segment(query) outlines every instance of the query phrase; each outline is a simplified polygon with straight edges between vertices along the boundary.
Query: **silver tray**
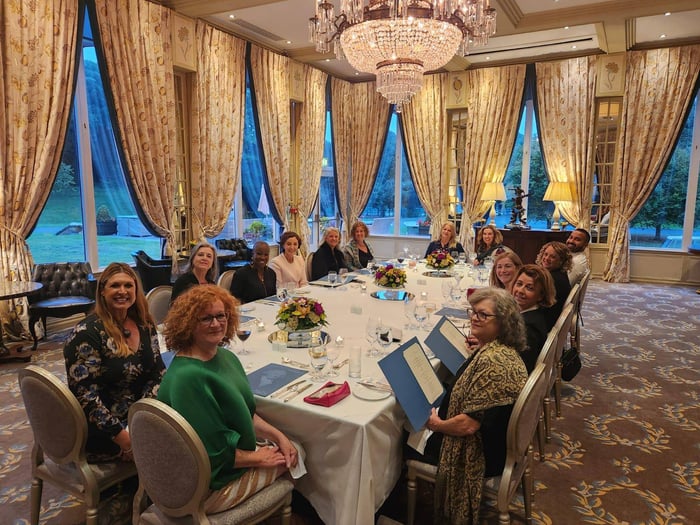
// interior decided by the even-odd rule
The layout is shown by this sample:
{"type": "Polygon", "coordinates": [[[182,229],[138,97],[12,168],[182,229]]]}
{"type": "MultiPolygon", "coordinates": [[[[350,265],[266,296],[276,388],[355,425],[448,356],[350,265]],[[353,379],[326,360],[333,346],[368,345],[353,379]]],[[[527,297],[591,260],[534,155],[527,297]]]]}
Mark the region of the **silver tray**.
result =
{"type": "Polygon", "coordinates": [[[327,332],[320,330],[315,330],[303,332],[289,332],[285,330],[278,330],[268,335],[268,341],[271,343],[276,342],[285,343],[288,348],[309,348],[315,340],[320,340],[323,344],[327,344],[330,340],[330,336],[327,332]]]}
{"type": "Polygon", "coordinates": [[[445,278],[454,276],[453,272],[452,272],[448,270],[430,270],[422,273],[422,275],[430,277],[445,278]]]}
{"type": "Polygon", "coordinates": [[[370,294],[371,297],[381,300],[394,301],[403,301],[406,296],[413,299],[414,295],[413,294],[404,290],[398,289],[383,289],[381,290],[375,291],[370,294]]]}

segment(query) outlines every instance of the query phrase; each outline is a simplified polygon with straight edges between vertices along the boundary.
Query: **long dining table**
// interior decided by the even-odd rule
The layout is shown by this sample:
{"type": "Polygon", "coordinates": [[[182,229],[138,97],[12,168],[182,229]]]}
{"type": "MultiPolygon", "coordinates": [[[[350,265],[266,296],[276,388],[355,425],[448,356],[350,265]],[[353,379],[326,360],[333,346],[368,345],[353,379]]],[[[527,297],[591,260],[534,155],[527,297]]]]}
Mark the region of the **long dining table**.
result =
{"type": "MultiPolygon", "coordinates": [[[[313,506],[324,523],[342,525],[374,523],[374,515],[393,489],[400,475],[402,464],[403,431],[406,417],[393,395],[380,400],[367,400],[352,394],[331,407],[318,406],[304,402],[303,398],[324,383],[318,383],[285,403],[284,397],[256,396],[257,408],[261,416],[299,442],[304,449],[307,474],[296,481],[296,488],[313,506]]],[[[404,302],[377,299],[371,295],[381,289],[373,283],[372,275],[358,275],[366,284],[366,291],[357,281],[338,288],[310,285],[299,291],[321,302],[327,314],[329,323],[324,329],[333,345],[339,335],[343,340],[338,363],[345,359],[351,347],[361,345],[363,349],[362,366],[362,379],[385,381],[376,358],[367,354],[370,344],[365,335],[368,319],[381,319],[383,323],[402,330],[402,341],[417,336],[421,344],[429,332],[425,329],[405,329],[404,302]]],[[[256,318],[251,322],[252,334],[245,344],[248,354],[238,356],[249,374],[270,363],[282,363],[284,357],[300,363],[310,363],[306,348],[274,349],[269,336],[278,330],[274,323],[280,303],[267,299],[242,306],[242,315],[256,318]]],[[[454,277],[434,277],[423,274],[429,270],[420,262],[414,270],[406,268],[407,276],[406,290],[422,300],[435,303],[439,312],[444,301],[442,290],[443,281],[454,277]]],[[[339,377],[329,378],[337,382],[348,381],[351,391],[359,389],[354,380],[348,377],[348,365],[339,369],[339,377]]],[[[465,266],[458,266],[453,270],[462,274],[461,289],[471,285],[465,266]]],[[[425,322],[428,328],[440,319],[434,314],[425,322]]],[[[241,342],[236,342],[231,347],[234,352],[241,350],[241,342]]],[[[392,351],[399,346],[395,343],[387,349],[392,351]]],[[[298,379],[310,379],[307,374],[298,379]]]]}

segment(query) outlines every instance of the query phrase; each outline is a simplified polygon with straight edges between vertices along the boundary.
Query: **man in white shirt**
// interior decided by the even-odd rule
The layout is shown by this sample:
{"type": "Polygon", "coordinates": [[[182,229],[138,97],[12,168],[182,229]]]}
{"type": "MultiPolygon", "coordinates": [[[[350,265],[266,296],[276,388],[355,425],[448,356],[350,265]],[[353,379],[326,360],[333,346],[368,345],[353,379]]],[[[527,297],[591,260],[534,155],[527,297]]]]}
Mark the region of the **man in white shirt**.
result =
{"type": "Polygon", "coordinates": [[[572,286],[580,280],[589,268],[589,265],[585,250],[589,243],[590,239],[590,235],[588,231],[582,228],[576,228],[568,237],[566,244],[572,255],[572,265],[568,272],[569,281],[572,286]]]}

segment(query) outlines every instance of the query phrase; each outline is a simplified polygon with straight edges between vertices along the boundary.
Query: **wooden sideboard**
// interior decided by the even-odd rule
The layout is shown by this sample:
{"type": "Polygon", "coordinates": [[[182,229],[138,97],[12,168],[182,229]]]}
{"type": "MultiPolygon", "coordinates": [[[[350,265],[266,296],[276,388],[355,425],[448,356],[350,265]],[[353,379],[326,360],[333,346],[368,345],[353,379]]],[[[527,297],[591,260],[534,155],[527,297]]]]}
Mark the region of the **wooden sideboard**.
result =
{"type": "Polygon", "coordinates": [[[503,236],[503,244],[511,249],[519,255],[524,264],[534,263],[540,248],[547,243],[553,241],[565,242],[572,230],[562,230],[558,231],[546,230],[517,230],[499,229],[503,236]]]}

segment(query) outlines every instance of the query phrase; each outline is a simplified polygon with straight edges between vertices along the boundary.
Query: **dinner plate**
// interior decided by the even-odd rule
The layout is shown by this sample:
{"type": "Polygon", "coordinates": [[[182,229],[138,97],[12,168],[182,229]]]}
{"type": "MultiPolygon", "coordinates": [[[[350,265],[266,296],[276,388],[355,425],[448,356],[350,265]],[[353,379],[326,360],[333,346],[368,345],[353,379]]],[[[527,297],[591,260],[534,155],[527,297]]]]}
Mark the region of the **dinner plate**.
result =
{"type": "Polygon", "coordinates": [[[413,298],[413,294],[404,290],[390,289],[380,289],[382,290],[375,291],[371,293],[371,297],[381,300],[394,301],[403,301],[406,296],[413,298]]]}
{"type": "Polygon", "coordinates": [[[391,392],[382,390],[369,388],[359,384],[353,384],[351,387],[351,391],[353,395],[362,400],[375,401],[385,399],[391,396],[391,392]]]}

